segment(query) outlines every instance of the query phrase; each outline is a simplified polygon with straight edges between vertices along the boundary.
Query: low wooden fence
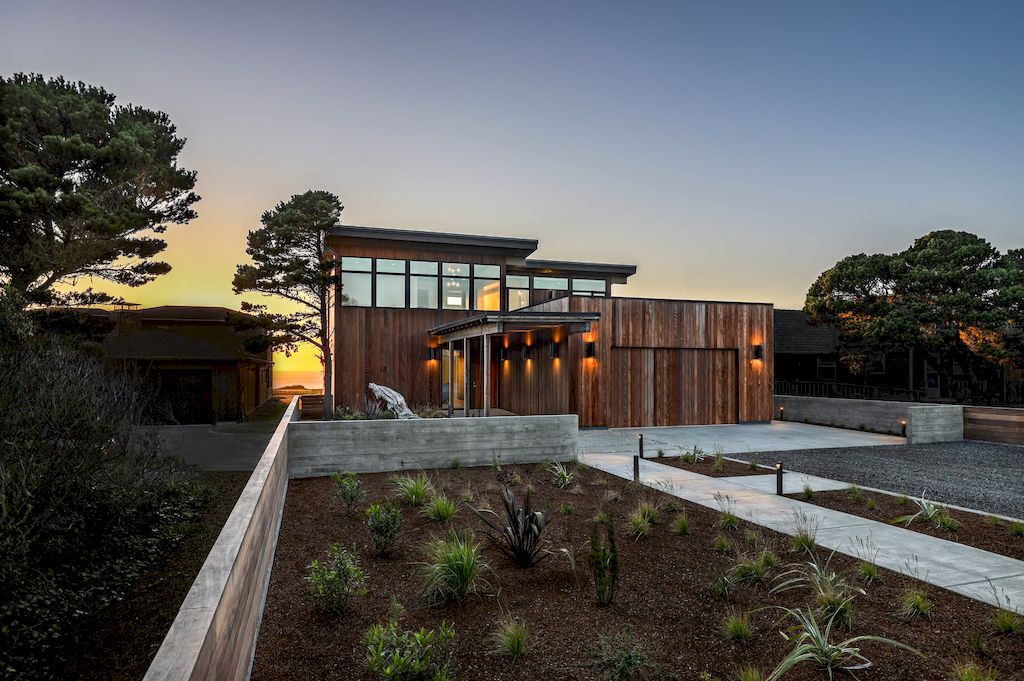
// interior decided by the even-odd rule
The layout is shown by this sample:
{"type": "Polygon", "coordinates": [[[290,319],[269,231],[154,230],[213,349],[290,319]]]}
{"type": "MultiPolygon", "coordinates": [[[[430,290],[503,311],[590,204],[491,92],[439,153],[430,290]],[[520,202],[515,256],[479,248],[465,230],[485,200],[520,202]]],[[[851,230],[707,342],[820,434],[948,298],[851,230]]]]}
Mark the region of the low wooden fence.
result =
{"type": "Polygon", "coordinates": [[[964,435],[966,439],[1015,444],[1024,444],[1024,409],[990,407],[964,406],[964,435]]]}

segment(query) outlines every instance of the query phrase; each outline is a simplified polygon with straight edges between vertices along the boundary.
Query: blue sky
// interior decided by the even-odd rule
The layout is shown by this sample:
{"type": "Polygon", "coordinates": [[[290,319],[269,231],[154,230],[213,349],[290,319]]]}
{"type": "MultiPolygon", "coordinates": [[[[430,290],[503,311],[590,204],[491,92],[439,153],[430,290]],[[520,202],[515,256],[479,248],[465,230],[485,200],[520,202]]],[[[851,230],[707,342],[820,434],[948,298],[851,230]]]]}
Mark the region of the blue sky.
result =
{"type": "Polygon", "coordinates": [[[767,301],[797,307],[817,274],[848,253],[898,250],[932,228],[957,227],[980,233],[1002,249],[1024,246],[1024,2],[428,3],[315,3],[82,2],[39,0],[4,9],[0,30],[0,70],[59,74],[105,86],[121,99],[168,112],[188,141],[183,163],[199,171],[200,220],[167,233],[172,274],[130,295],[145,302],[237,303],[228,281],[243,252],[245,234],[274,203],[309,188],[331,189],[343,198],[346,222],[541,238],[540,257],[638,263],[640,270],[627,290],[634,295],[767,301]]]}

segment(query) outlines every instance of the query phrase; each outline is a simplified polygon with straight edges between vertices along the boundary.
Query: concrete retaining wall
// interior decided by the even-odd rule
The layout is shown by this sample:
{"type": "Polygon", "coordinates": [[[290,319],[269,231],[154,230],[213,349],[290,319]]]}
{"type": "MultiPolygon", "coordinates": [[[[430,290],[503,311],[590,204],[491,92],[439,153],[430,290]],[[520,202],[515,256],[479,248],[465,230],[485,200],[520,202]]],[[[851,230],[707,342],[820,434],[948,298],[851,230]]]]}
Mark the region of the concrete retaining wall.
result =
{"type": "Polygon", "coordinates": [[[956,405],[924,404],[909,402],[807,397],[775,395],[775,417],[779,419],[781,407],[783,420],[901,435],[903,421],[907,424],[907,443],[912,444],[935,442],[959,441],[963,439],[963,406],[956,405]]]}
{"type": "Polygon", "coordinates": [[[298,399],[293,398],[183,603],[172,626],[144,677],[146,681],[244,680],[249,676],[276,546],[288,479],[288,429],[299,416],[298,399]]]}
{"type": "Polygon", "coordinates": [[[576,415],[543,416],[315,422],[294,422],[288,429],[289,475],[293,478],[320,476],[342,471],[363,472],[393,471],[407,469],[450,467],[455,460],[464,466],[489,465],[497,457],[503,463],[528,463],[546,460],[569,461],[576,451],[578,439],[578,419],[576,415]]]}

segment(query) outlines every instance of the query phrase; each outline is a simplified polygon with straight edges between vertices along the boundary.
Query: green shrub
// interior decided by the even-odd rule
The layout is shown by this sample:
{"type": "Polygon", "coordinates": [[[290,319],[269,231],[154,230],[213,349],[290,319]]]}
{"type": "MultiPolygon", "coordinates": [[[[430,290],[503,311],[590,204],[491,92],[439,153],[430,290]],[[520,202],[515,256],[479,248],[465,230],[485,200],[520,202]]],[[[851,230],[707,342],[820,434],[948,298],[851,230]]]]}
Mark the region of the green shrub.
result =
{"type": "Polygon", "coordinates": [[[711,587],[714,598],[725,601],[730,601],[735,584],[729,575],[721,575],[713,581],[711,587]]]}
{"type": "Polygon", "coordinates": [[[397,476],[392,479],[392,483],[397,489],[404,502],[413,507],[417,507],[421,506],[434,496],[435,492],[432,484],[426,474],[421,472],[417,476],[413,477],[408,475],[397,476]]]}
{"type": "Polygon", "coordinates": [[[423,512],[426,517],[436,522],[446,522],[450,520],[455,516],[458,507],[457,502],[443,495],[437,495],[430,500],[426,505],[423,512]]]}
{"type": "Polygon", "coordinates": [[[754,667],[744,667],[739,670],[737,674],[737,681],[764,681],[764,675],[760,670],[754,667]]]}
{"type": "Polygon", "coordinates": [[[728,554],[732,552],[734,548],[734,542],[730,538],[720,534],[715,537],[713,541],[713,546],[716,551],[723,554],[728,554]]]}
{"type": "Polygon", "coordinates": [[[809,484],[805,483],[801,494],[802,498],[806,500],[811,500],[815,498],[815,493],[813,489],[809,484]]]}
{"type": "Polygon", "coordinates": [[[428,560],[423,566],[425,581],[423,594],[427,602],[435,605],[450,601],[457,601],[486,588],[487,582],[482,575],[491,568],[483,558],[480,545],[471,534],[460,534],[453,531],[447,539],[434,540],[427,545],[428,560]]]}
{"type": "Polygon", "coordinates": [[[640,681],[649,678],[649,673],[655,667],[643,646],[629,630],[617,635],[601,635],[592,654],[594,665],[601,674],[601,678],[611,681],[640,681]]]}
{"type": "Polygon", "coordinates": [[[547,541],[543,539],[543,532],[546,526],[547,517],[544,512],[532,510],[528,491],[523,506],[519,507],[514,493],[508,485],[503,485],[501,493],[505,518],[503,523],[497,513],[489,509],[474,509],[475,514],[489,527],[487,538],[494,547],[510,558],[520,567],[531,567],[552,553],[547,548],[547,541]]]}
{"type": "Polygon", "coordinates": [[[1010,523],[1009,528],[1010,534],[1015,537],[1024,537],[1024,522],[1016,521],[1010,523]]]}
{"type": "MultiPolygon", "coordinates": [[[[209,501],[213,490],[196,468],[168,454],[157,433],[146,428],[164,408],[134,375],[113,367],[65,342],[34,334],[32,320],[18,312],[0,310],[0,592],[0,676],[23,679],[49,678],[69,672],[65,645],[100,611],[127,595],[139,574],[167,553],[194,529],[199,509],[209,501]]],[[[5,307],[8,295],[0,290],[0,307],[5,307]]]]}
{"type": "Polygon", "coordinates": [[[376,624],[367,631],[364,638],[367,651],[367,668],[381,678],[390,681],[449,681],[453,679],[451,642],[456,632],[443,620],[435,631],[422,628],[415,632],[402,630],[396,618],[384,625],[376,624]]]}
{"type": "Polygon", "coordinates": [[[878,504],[874,498],[868,498],[866,505],[867,510],[874,511],[878,509],[878,504]]]}
{"type": "Polygon", "coordinates": [[[506,616],[499,624],[493,636],[494,651],[501,655],[508,657],[514,660],[524,654],[529,633],[528,627],[518,618],[511,616],[506,616]]]}
{"type": "Polygon", "coordinates": [[[935,520],[935,524],[937,528],[945,532],[954,533],[958,532],[962,526],[960,522],[947,513],[941,513],[935,520]]]}
{"type": "Polygon", "coordinates": [[[619,571],[618,559],[614,533],[614,526],[610,518],[606,515],[601,515],[591,532],[589,560],[594,579],[598,605],[603,607],[611,605],[614,601],[618,585],[619,571]],[[604,542],[599,536],[598,527],[603,527],[605,533],[604,542]]]}
{"type": "Polygon", "coordinates": [[[569,503],[563,503],[560,508],[562,515],[568,516],[574,514],[574,508],[573,504],[569,503]]]}
{"type": "Polygon", "coordinates": [[[633,512],[627,519],[629,530],[629,534],[636,540],[649,536],[652,528],[650,521],[643,515],[638,512],[633,512]]]}
{"type": "Polygon", "coordinates": [[[728,640],[748,641],[752,636],[752,631],[749,616],[745,613],[730,613],[724,620],[722,626],[723,633],[728,640]]]}
{"type": "Polygon", "coordinates": [[[721,472],[724,468],[725,459],[721,452],[715,452],[714,458],[712,466],[712,470],[715,472],[721,472]]]}
{"type": "Polygon", "coordinates": [[[687,513],[683,512],[678,515],[673,523],[672,529],[675,534],[685,535],[689,533],[689,525],[687,513]]]}
{"type": "Polygon", "coordinates": [[[877,565],[869,561],[860,561],[857,566],[857,578],[861,581],[869,584],[875,582],[879,577],[879,569],[877,565]]]}
{"type": "Polygon", "coordinates": [[[349,472],[342,473],[335,473],[330,476],[335,486],[332,496],[340,501],[344,506],[346,515],[351,515],[354,511],[356,507],[363,499],[365,495],[361,482],[356,474],[349,472]]]}
{"type": "Polygon", "coordinates": [[[308,574],[305,578],[310,587],[310,598],[319,604],[330,614],[335,615],[345,612],[351,597],[365,595],[366,591],[364,587],[365,576],[359,565],[358,558],[354,551],[348,552],[335,543],[328,551],[328,559],[323,563],[314,558],[307,567],[308,574]]]}
{"type": "Polygon", "coordinates": [[[375,502],[368,507],[365,512],[365,522],[371,536],[375,549],[379,555],[386,555],[394,545],[401,523],[401,510],[396,504],[388,502],[387,503],[375,502]]]}
{"type": "Polygon", "coordinates": [[[1015,635],[1024,632],[1024,618],[1012,611],[1001,607],[993,618],[993,626],[998,633],[1006,635],[1015,635]]]}
{"type": "Polygon", "coordinates": [[[856,484],[852,484],[847,488],[848,496],[850,500],[856,503],[863,503],[865,499],[865,496],[862,489],[856,484]]]}

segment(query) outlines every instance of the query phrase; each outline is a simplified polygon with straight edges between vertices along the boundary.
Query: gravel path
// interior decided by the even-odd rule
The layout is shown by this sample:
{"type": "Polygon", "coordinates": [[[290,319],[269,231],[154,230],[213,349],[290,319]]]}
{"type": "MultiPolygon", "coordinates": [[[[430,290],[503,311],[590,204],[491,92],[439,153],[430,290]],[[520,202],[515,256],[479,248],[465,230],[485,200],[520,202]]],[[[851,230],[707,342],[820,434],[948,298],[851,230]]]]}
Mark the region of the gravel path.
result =
{"type": "Polygon", "coordinates": [[[761,452],[735,456],[768,464],[782,460],[786,469],[919,497],[924,491],[928,499],[1024,519],[1024,447],[972,441],[946,443],[761,452]]]}

